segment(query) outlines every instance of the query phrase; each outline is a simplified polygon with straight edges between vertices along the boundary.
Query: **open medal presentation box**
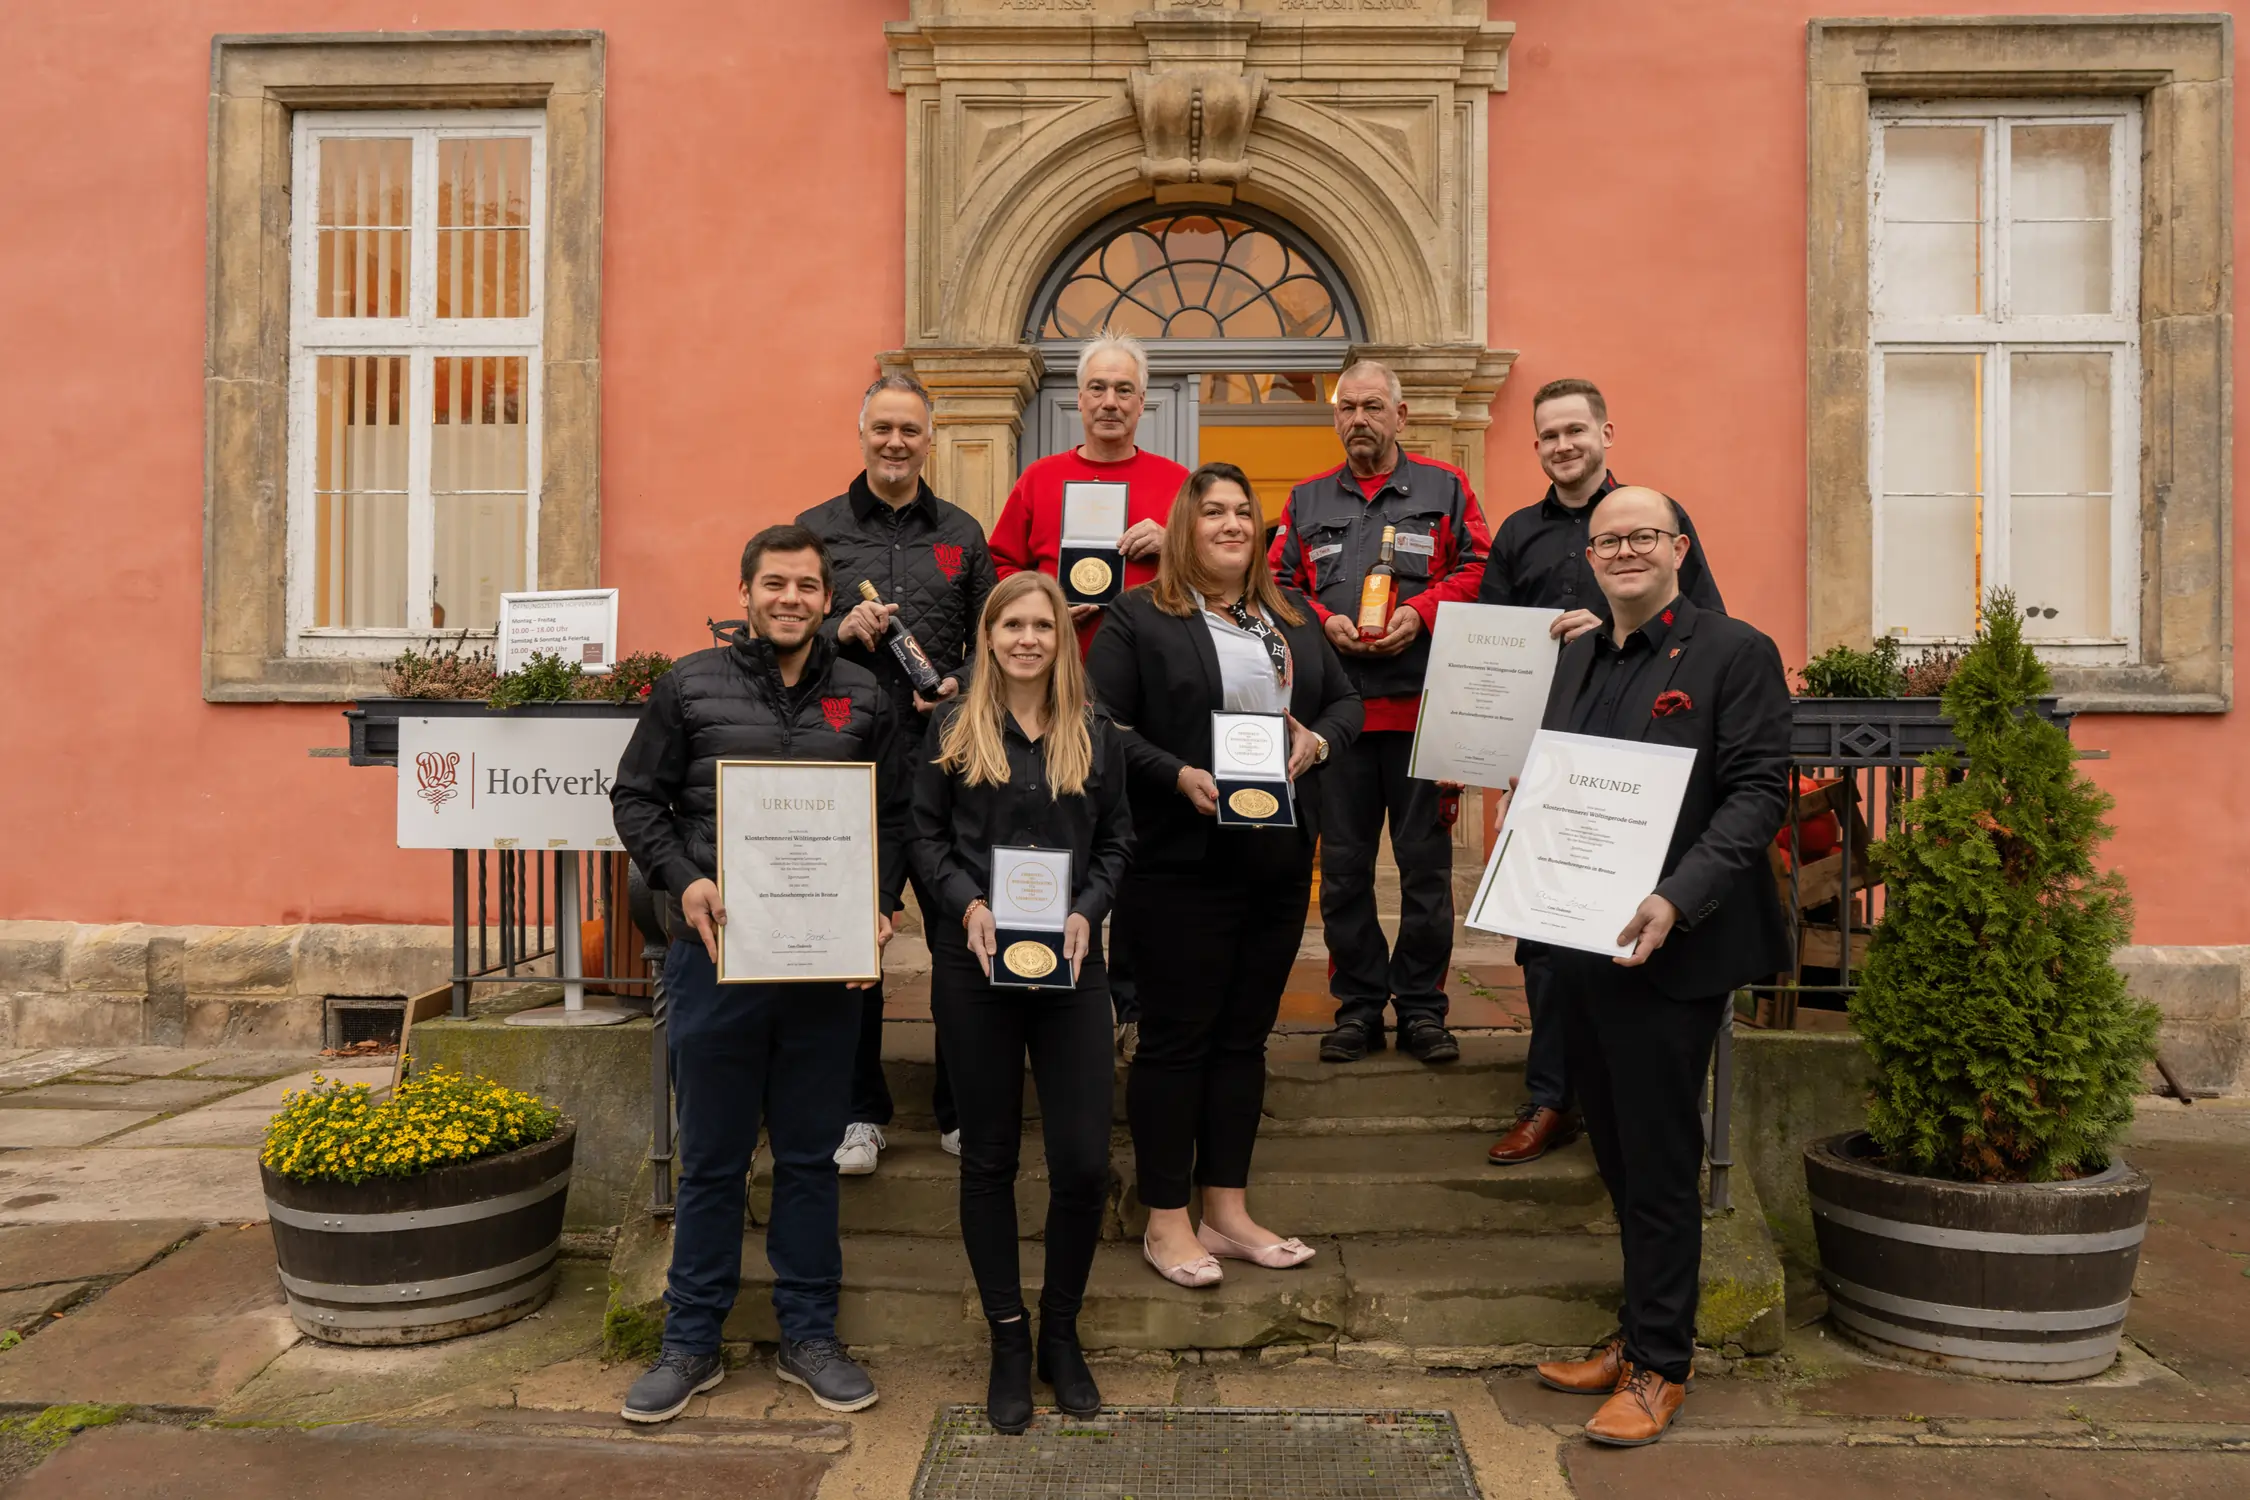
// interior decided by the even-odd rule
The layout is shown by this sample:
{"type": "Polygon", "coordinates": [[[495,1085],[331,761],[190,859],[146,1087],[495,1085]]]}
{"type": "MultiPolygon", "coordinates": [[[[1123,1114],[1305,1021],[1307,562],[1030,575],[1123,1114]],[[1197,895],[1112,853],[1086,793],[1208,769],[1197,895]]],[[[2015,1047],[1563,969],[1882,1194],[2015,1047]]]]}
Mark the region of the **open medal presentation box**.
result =
{"type": "Polygon", "coordinates": [[[1126,527],[1129,491],[1125,482],[1073,481],[1064,484],[1062,527],[1057,573],[1069,604],[1107,604],[1116,598],[1122,588],[1122,557],[1118,543],[1126,527]]]}
{"type": "Polygon", "coordinates": [[[1295,827],[1297,823],[1293,786],[1287,775],[1288,731],[1284,715],[1214,711],[1212,715],[1213,775],[1218,791],[1217,823],[1224,827],[1295,827]]]}
{"type": "Polygon", "coordinates": [[[1072,855],[1069,850],[997,846],[992,849],[990,904],[996,927],[991,983],[996,987],[1069,990],[1076,987],[1069,962],[1062,951],[1070,904],[1072,855]]]}

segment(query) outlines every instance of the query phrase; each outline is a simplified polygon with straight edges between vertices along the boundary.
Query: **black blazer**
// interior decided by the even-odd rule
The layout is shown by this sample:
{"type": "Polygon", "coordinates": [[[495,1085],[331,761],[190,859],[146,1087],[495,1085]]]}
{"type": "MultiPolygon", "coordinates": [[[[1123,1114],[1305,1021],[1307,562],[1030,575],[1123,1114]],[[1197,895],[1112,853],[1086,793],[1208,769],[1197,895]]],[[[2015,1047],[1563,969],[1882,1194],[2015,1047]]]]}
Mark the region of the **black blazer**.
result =
{"type": "MultiPolygon", "coordinates": [[[[1176,786],[1182,766],[1212,767],[1210,713],[1225,707],[1217,653],[1201,615],[1181,618],[1158,609],[1146,584],[1123,594],[1107,609],[1086,663],[1097,699],[1118,721],[1124,742],[1135,833],[1135,863],[1140,866],[1194,864],[1204,859],[1215,819],[1199,813],[1176,786]]],[[[1284,597],[1302,613],[1302,625],[1276,621],[1291,650],[1294,677],[1289,710],[1299,723],[1329,741],[1332,757],[1357,737],[1363,722],[1362,704],[1339,659],[1301,595],[1284,588],[1284,597]]],[[[1322,768],[1314,767],[1297,779],[1296,794],[1300,832],[1308,842],[1319,832],[1322,768]]]]}
{"type": "MultiPolygon", "coordinates": [[[[1768,863],[1767,849],[1786,819],[1791,703],[1778,649],[1766,635],[1738,619],[1697,607],[1683,596],[1674,602],[1675,619],[1665,640],[1666,662],[1642,675],[1634,695],[1619,705],[1619,722],[1639,729],[1622,737],[1695,749],[1696,757],[1657,891],[1680,910],[1680,921],[1643,969],[1650,983],[1677,999],[1695,999],[1722,994],[1792,966],[1791,942],[1768,863]],[[1654,711],[1657,699],[1668,690],[1686,693],[1690,706],[1659,718],[1654,711]]],[[[1566,731],[1594,663],[1598,632],[1589,632],[1562,648],[1542,727],[1566,731]]]]}

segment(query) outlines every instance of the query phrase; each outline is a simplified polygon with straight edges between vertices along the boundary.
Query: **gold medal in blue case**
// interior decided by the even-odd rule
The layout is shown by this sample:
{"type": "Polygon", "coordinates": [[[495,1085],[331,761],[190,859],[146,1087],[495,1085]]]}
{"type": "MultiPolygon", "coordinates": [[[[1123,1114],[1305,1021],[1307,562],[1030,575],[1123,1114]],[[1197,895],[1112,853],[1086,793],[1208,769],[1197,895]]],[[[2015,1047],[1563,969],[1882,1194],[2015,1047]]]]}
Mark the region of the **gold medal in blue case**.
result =
{"type": "Polygon", "coordinates": [[[996,940],[990,982],[996,987],[1071,990],[1076,983],[1062,948],[1071,904],[1071,851],[1032,847],[996,846],[992,849],[989,905],[995,918],[996,940]]]}
{"type": "Polygon", "coordinates": [[[1217,823],[1223,827],[1297,827],[1293,785],[1287,775],[1288,726],[1284,715],[1217,711],[1212,714],[1212,772],[1218,794],[1217,823]]]}
{"type": "Polygon", "coordinates": [[[1068,603],[1104,605],[1114,600],[1122,590],[1123,558],[1118,543],[1126,527],[1129,493],[1126,483],[1106,481],[1069,481],[1064,484],[1063,511],[1057,573],[1068,603]]]}

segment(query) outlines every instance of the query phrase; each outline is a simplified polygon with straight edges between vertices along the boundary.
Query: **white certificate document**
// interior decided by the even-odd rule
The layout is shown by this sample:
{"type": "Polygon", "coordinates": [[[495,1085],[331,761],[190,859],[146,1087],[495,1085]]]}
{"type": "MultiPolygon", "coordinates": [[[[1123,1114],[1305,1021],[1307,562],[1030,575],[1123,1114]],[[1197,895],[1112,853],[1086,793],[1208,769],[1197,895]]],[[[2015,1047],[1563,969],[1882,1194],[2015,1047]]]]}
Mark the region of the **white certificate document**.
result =
{"type": "Polygon", "coordinates": [[[1616,940],[1659,880],[1697,752],[1689,748],[1541,730],[1534,736],[1495,848],[1465,922],[1480,930],[1616,957],[1631,953],[1616,940]]]}
{"type": "Polygon", "coordinates": [[[719,890],[725,912],[719,976],[721,983],[871,981],[881,977],[874,768],[871,763],[722,760],[717,765],[719,890]]]}
{"type": "Polygon", "coordinates": [[[1218,781],[1254,781],[1287,782],[1287,729],[1284,715],[1217,711],[1212,714],[1213,750],[1213,778],[1218,781]]]}
{"type": "Polygon", "coordinates": [[[1059,849],[995,846],[991,853],[990,904],[996,929],[1007,931],[1063,932],[1071,909],[1071,852],[1059,849]]]}
{"type": "Polygon", "coordinates": [[[1066,545],[1090,546],[1114,549],[1127,526],[1129,486],[1122,482],[1094,481],[1068,481],[1064,486],[1061,542],[1066,545]]]}
{"type": "Polygon", "coordinates": [[[1447,601],[1439,603],[1409,770],[1410,777],[1500,788],[1518,774],[1543,714],[1561,645],[1547,635],[1558,610],[1447,601]]]}

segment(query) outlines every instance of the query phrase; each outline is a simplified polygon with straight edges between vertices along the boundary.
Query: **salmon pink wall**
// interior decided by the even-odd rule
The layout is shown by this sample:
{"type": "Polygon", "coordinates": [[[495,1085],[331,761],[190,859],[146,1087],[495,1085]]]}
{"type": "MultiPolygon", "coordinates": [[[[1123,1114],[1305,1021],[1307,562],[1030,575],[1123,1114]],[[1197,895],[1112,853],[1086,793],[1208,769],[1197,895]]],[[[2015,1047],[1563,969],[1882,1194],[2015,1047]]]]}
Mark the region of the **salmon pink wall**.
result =
{"type": "MultiPolygon", "coordinates": [[[[213,33],[594,27],[608,35],[604,292],[603,581],[622,588],[625,648],[694,649],[704,616],[727,611],[734,558],[749,531],[836,491],[856,466],[852,411],[876,353],[902,340],[903,107],[886,89],[882,23],[905,15],[906,0],[580,0],[325,0],[0,8],[0,50],[12,63],[0,126],[18,144],[0,236],[0,449],[9,459],[0,631],[14,668],[0,727],[0,819],[15,853],[0,873],[0,916],[184,923],[443,919],[445,856],[391,849],[392,774],[305,755],[345,738],[335,707],[205,705],[200,696],[206,99],[213,33]]],[[[1485,503],[1495,516],[1538,495],[1525,406],[1536,384],[1561,373],[1591,374],[1612,393],[1621,473],[1674,490],[1693,508],[1731,602],[1801,660],[1804,642],[1804,17],[1788,0],[1494,0],[1492,14],[1518,23],[1509,90],[1492,108],[1491,341],[1523,354],[1495,409],[1485,503]]],[[[2250,797],[2233,765],[2248,748],[2239,716],[2081,720],[2080,742],[2114,752],[2094,772],[2121,797],[2115,855],[2140,897],[2143,942],[2250,942],[2250,883],[2218,875],[2250,859],[2250,797]]],[[[2157,9],[2155,5],[1980,2],[1977,12],[2157,9]]]]}

